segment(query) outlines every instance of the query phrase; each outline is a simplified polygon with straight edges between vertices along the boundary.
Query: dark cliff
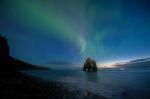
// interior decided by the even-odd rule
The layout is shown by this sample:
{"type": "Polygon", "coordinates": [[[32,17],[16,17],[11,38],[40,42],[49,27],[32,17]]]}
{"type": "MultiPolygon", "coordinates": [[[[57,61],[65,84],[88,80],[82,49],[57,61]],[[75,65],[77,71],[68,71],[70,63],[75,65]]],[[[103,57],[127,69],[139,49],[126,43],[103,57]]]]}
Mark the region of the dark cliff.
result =
{"type": "Polygon", "coordinates": [[[38,67],[40,66],[35,66],[31,64],[24,62],[14,58],[9,55],[9,46],[6,39],[2,36],[0,34],[0,71],[3,72],[10,71],[8,72],[13,71],[23,70],[34,69],[46,69],[48,68],[38,67]]]}

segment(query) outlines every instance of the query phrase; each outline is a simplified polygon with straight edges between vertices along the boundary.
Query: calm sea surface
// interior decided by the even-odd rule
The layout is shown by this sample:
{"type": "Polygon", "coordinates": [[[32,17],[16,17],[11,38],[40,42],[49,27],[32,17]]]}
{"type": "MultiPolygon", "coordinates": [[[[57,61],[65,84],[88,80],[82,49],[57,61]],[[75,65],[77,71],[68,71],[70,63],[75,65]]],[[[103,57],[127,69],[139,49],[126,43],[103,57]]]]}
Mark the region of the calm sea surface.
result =
{"type": "Polygon", "coordinates": [[[36,77],[41,77],[39,78],[45,79],[51,81],[59,81],[65,83],[67,83],[70,88],[75,88],[84,89],[90,91],[94,93],[103,95],[109,98],[110,99],[150,99],[150,70],[100,70],[97,72],[88,73],[90,72],[84,72],[80,70],[38,70],[31,70],[29,71],[23,71],[23,73],[36,77]]]}

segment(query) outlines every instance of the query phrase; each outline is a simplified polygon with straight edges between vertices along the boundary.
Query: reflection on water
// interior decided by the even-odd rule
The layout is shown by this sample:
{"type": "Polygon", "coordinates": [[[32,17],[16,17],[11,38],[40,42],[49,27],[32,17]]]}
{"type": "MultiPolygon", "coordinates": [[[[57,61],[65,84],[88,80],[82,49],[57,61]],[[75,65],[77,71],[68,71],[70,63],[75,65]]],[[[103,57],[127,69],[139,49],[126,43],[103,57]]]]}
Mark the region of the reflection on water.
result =
{"type": "Polygon", "coordinates": [[[84,75],[84,79],[85,77],[86,81],[98,82],[99,78],[98,80],[98,76],[97,72],[85,72],[84,75]]]}

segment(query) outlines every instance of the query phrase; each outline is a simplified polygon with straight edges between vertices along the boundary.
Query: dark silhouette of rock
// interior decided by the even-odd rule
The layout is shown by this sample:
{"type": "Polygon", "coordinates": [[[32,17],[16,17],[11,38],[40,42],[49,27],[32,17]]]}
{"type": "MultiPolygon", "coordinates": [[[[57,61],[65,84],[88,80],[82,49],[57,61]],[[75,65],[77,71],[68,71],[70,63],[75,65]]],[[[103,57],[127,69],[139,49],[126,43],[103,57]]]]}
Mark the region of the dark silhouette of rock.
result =
{"type": "Polygon", "coordinates": [[[9,55],[9,46],[6,39],[2,36],[0,34],[0,72],[12,72],[22,70],[37,69],[49,69],[47,68],[41,67],[32,65],[28,63],[21,61],[10,56],[9,55]]]}
{"type": "Polygon", "coordinates": [[[0,35],[0,46],[1,44],[0,49],[0,56],[3,56],[8,57],[9,55],[9,47],[6,39],[0,35]]]}
{"type": "Polygon", "coordinates": [[[6,69],[7,65],[9,65],[9,47],[6,39],[0,35],[0,66],[3,66],[0,68],[6,69]]]}
{"type": "Polygon", "coordinates": [[[90,58],[87,58],[84,64],[83,69],[85,71],[93,72],[98,70],[97,69],[96,61],[90,58]]]}

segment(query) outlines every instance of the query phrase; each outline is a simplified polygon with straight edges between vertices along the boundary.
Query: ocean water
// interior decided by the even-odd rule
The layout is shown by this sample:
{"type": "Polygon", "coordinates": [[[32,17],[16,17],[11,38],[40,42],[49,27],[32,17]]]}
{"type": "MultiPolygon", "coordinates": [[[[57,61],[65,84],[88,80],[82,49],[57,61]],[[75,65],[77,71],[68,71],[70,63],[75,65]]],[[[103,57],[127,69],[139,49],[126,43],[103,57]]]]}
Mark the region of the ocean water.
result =
{"type": "Polygon", "coordinates": [[[57,81],[62,82],[67,84],[68,88],[73,89],[80,89],[89,91],[99,95],[102,95],[108,98],[109,99],[150,99],[150,70],[135,70],[131,69],[133,70],[100,70],[97,72],[85,72],[81,70],[35,70],[23,71],[23,73],[36,77],[41,77],[39,78],[45,79],[51,81],[57,81]]]}

